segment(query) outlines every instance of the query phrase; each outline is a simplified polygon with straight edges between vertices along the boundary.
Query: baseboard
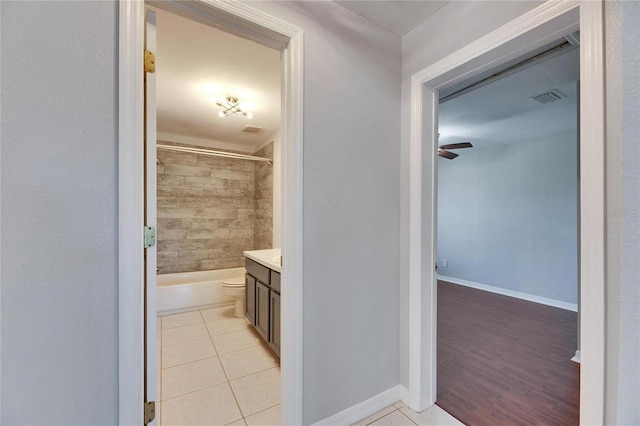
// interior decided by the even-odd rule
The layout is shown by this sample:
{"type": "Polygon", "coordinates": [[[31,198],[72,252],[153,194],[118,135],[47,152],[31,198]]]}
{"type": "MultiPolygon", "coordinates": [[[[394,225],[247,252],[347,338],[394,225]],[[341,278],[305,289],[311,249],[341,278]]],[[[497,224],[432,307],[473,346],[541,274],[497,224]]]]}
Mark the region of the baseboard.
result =
{"type": "Polygon", "coordinates": [[[512,297],[536,303],[538,303],[550,306],[575,312],[577,312],[577,304],[574,304],[553,299],[546,298],[529,294],[501,288],[487,285],[471,281],[456,278],[440,275],[438,275],[438,279],[456,284],[478,289],[494,293],[512,297]]]}
{"type": "Polygon", "coordinates": [[[576,350],[575,354],[573,358],[571,358],[571,362],[572,361],[579,364],[581,363],[581,354],[580,350],[576,350]]]}
{"type": "Polygon", "coordinates": [[[408,394],[407,389],[400,385],[398,385],[371,398],[346,409],[314,424],[314,426],[325,426],[350,425],[379,411],[387,407],[400,400],[405,399],[408,394]]]}

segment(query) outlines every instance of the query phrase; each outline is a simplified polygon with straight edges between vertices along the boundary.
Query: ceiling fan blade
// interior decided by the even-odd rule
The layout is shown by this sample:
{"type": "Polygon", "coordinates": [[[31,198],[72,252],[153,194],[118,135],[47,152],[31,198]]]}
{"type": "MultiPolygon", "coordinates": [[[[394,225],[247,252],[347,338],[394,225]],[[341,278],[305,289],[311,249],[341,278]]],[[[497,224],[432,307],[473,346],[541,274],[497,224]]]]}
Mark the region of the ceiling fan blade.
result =
{"type": "Polygon", "coordinates": [[[438,148],[445,149],[451,149],[470,148],[474,146],[469,142],[461,142],[463,143],[458,143],[442,145],[438,148]]]}
{"type": "Polygon", "coordinates": [[[443,150],[439,150],[438,153],[439,156],[446,158],[451,160],[459,156],[458,155],[458,154],[451,152],[443,150]]]}

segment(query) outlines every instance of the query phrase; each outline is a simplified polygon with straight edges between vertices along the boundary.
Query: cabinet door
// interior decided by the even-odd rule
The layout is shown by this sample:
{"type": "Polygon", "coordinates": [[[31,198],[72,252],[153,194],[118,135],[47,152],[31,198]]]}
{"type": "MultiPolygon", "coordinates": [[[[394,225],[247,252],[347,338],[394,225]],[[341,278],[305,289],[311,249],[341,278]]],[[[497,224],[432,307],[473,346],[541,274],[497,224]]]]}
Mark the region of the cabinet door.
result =
{"type": "Polygon", "coordinates": [[[257,330],[268,343],[269,340],[269,301],[269,287],[258,281],[256,281],[256,319],[255,326],[257,330]]]}
{"type": "Polygon", "coordinates": [[[247,319],[254,325],[256,324],[256,282],[255,278],[248,274],[245,274],[245,311],[247,319]]]}
{"type": "Polygon", "coordinates": [[[280,294],[273,291],[272,290],[270,298],[271,302],[270,319],[270,337],[269,344],[272,349],[279,357],[280,355],[280,344],[281,340],[280,329],[280,294]]]}

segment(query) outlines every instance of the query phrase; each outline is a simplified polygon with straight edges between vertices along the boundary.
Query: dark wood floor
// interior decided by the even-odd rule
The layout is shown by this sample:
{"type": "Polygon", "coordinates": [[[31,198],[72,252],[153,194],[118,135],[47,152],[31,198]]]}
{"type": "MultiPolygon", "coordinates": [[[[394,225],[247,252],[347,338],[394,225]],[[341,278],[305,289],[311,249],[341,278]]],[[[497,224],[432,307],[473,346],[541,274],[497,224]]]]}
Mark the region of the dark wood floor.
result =
{"type": "Polygon", "coordinates": [[[579,366],[570,360],[576,349],[577,313],[440,281],[438,285],[438,327],[437,404],[467,425],[577,425],[579,421],[579,366]]]}

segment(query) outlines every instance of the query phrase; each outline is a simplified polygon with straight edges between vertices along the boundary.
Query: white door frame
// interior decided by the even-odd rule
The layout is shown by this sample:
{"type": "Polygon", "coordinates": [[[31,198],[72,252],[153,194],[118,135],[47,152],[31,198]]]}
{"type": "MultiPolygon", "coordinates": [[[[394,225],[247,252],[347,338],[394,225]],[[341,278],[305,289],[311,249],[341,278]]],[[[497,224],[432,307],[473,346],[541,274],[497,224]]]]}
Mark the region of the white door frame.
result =
{"type": "Polygon", "coordinates": [[[576,30],[581,29],[580,62],[581,73],[580,168],[581,172],[580,191],[581,250],[580,323],[581,347],[580,394],[580,424],[604,424],[604,356],[605,352],[604,281],[604,255],[605,251],[604,204],[605,175],[604,170],[604,71],[603,0],[570,1],[549,1],[413,75],[411,81],[410,174],[409,307],[409,392],[408,403],[413,410],[422,411],[435,403],[437,395],[436,366],[437,280],[434,266],[436,261],[436,182],[438,91],[576,30]]]}
{"type": "MultiPolygon", "coordinates": [[[[121,0],[119,15],[119,311],[119,424],[124,425],[139,425],[143,423],[144,377],[143,272],[144,268],[143,235],[143,179],[144,173],[143,150],[143,78],[144,2],[137,0],[121,0]]],[[[301,29],[240,3],[220,0],[200,0],[197,4],[200,13],[219,19],[221,27],[271,45],[281,43],[283,50],[282,85],[283,97],[282,132],[282,239],[283,265],[281,370],[282,374],[282,419],[285,424],[302,424],[302,388],[303,226],[303,33],[301,29]]],[[[155,351],[150,351],[151,356],[155,356],[155,351]]]]}

